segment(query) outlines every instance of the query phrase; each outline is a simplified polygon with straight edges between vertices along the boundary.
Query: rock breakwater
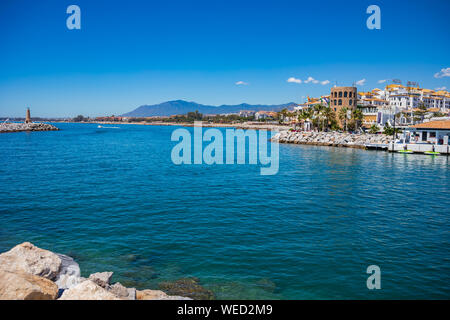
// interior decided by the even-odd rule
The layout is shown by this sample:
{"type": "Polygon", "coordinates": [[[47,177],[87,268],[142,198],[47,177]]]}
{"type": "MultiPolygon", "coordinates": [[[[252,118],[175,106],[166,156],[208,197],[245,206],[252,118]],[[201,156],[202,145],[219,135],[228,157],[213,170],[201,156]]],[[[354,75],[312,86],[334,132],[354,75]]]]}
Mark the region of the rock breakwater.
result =
{"type": "Polygon", "coordinates": [[[392,137],[381,134],[355,134],[335,132],[309,132],[287,131],[281,131],[274,136],[271,140],[275,142],[312,145],[341,147],[360,148],[366,148],[367,145],[384,145],[392,141],[392,137]]]}
{"type": "Polygon", "coordinates": [[[159,290],[137,290],[133,288],[127,288],[118,282],[111,284],[112,272],[103,272],[91,274],[88,279],[80,276],[80,269],[77,263],[70,257],[39,248],[28,242],[25,242],[16,246],[7,252],[0,254],[0,300],[122,300],[191,300],[190,298],[174,295],[169,295],[159,290]]]}
{"type": "Polygon", "coordinates": [[[56,127],[50,124],[44,123],[2,123],[4,124],[0,124],[0,133],[16,132],[27,131],[56,131],[60,130],[56,127]]]}

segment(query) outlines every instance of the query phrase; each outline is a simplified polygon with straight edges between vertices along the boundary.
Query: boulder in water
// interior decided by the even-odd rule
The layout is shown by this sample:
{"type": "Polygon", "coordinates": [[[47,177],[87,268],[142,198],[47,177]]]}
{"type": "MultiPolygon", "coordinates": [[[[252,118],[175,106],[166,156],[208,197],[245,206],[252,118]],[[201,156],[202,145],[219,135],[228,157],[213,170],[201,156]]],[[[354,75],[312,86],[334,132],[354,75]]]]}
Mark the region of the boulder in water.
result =
{"type": "Polygon", "coordinates": [[[184,278],[175,281],[165,282],[160,283],[159,286],[160,288],[170,295],[189,297],[196,300],[211,300],[215,299],[214,293],[200,285],[198,278],[184,278]]]}
{"type": "Polygon", "coordinates": [[[16,273],[3,270],[0,269],[0,300],[52,300],[56,299],[58,292],[58,288],[56,284],[46,278],[26,273],[16,273]]]}
{"type": "Polygon", "coordinates": [[[25,242],[16,246],[7,252],[0,254],[0,268],[6,271],[17,273],[22,272],[46,278],[50,280],[55,280],[59,273],[62,262],[59,256],[52,252],[47,250],[38,248],[29,242],[25,242]]]}
{"type": "Polygon", "coordinates": [[[86,280],[71,288],[67,290],[65,290],[59,300],[121,300],[119,298],[96,283],[90,280],[86,280]]]}

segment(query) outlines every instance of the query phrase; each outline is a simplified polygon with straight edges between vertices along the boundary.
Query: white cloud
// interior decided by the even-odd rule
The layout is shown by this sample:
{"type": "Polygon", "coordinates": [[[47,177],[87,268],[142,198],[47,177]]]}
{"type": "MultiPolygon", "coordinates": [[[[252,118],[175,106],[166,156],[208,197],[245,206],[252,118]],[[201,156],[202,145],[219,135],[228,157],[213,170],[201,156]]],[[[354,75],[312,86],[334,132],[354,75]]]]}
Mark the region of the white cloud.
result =
{"type": "Polygon", "coordinates": [[[379,80],[378,82],[379,84],[384,83],[388,80],[386,79],[382,79],[384,80],[379,80]]]}
{"type": "Polygon", "coordinates": [[[309,83],[311,82],[315,84],[316,84],[320,82],[312,77],[308,77],[307,80],[304,81],[304,83],[309,83]]]}
{"type": "Polygon", "coordinates": [[[316,79],[312,78],[314,77],[309,76],[306,80],[302,80],[294,77],[290,77],[287,81],[287,82],[292,83],[299,83],[297,84],[306,83],[304,84],[310,83],[317,84],[319,83],[323,85],[329,84],[331,82],[328,80],[320,81],[316,79]]]}
{"type": "Polygon", "coordinates": [[[249,84],[243,81],[239,81],[234,84],[239,85],[247,85],[249,84]]]}
{"type": "Polygon", "coordinates": [[[442,69],[438,72],[434,74],[434,77],[437,78],[450,77],[450,67],[448,68],[444,68],[442,69]]]}
{"type": "Polygon", "coordinates": [[[441,87],[435,88],[436,91],[440,91],[448,89],[446,88],[448,87],[445,86],[441,87]]]}
{"type": "Polygon", "coordinates": [[[298,79],[294,77],[290,77],[287,81],[287,82],[292,83],[298,83],[298,84],[302,83],[302,80],[300,79],[298,79]]]}
{"type": "Polygon", "coordinates": [[[358,81],[357,80],[356,85],[361,86],[365,85],[366,79],[362,79],[358,81]]]}

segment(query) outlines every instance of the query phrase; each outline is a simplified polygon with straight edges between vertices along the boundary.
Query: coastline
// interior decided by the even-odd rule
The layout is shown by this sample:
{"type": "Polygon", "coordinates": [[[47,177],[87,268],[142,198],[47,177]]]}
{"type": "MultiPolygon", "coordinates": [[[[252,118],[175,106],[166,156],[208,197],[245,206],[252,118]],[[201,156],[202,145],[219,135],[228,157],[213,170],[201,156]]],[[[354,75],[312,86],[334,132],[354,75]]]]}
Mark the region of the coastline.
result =
{"type": "MultiPolygon", "coordinates": [[[[233,124],[223,123],[209,123],[203,122],[202,127],[232,128],[241,129],[266,130],[273,131],[280,130],[288,130],[293,127],[287,125],[271,124],[263,123],[259,124],[249,123],[237,123],[233,124]]],[[[161,126],[172,126],[191,127],[195,127],[194,123],[190,123],[182,122],[178,123],[170,122],[77,122],[65,121],[59,123],[76,123],[87,124],[110,125],[138,125],[161,126]]]]}
{"type": "Polygon", "coordinates": [[[71,257],[39,248],[27,241],[14,247],[8,251],[0,254],[0,300],[182,300],[205,299],[214,299],[214,295],[208,290],[199,285],[197,279],[191,278],[182,279],[167,283],[162,283],[161,286],[176,294],[171,295],[159,290],[127,288],[118,282],[111,283],[112,272],[99,272],[90,274],[88,278],[82,277],[78,263],[71,257]],[[186,294],[186,296],[182,296],[177,293],[186,294]]]}

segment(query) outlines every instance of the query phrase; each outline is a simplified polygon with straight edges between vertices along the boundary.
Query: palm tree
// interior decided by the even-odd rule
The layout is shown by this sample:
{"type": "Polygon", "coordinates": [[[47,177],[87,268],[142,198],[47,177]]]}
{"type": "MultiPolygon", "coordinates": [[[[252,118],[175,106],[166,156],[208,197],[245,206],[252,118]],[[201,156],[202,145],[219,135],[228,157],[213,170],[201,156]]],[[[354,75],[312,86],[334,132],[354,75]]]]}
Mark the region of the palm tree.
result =
{"type": "Polygon", "coordinates": [[[325,126],[328,130],[329,125],[335,120],[335,114],[333,110],[329,107],[325,107],[322,111],[322,114],[324,118],[324,121],[326,121],[326,124],[325,126]]]}
{"type": "Polygon", "coordinates": [[[313,108],[313,115],[314,119],[317,124],[317,127],[320,131],[320,125],[322,121],[322,130],[324,130],[324,121],[325,123],[324,111],[326,107],[321,104],[315,104],[313,108]]]}
{"type": "Polygon", "coordinates": [[[361,109],[357,108],[352,112],[352,117],[355,123],[355,131],[357,131],[358,127],[362,122],[364,117],[361,109]]]}
{"type": "Polygon", "coordinates": [[[347,107],[343,107],[339,110],[339,114],[338,116],[341,121],[344,121],[344,130],[347,131],[347,114],[348,110],[347,107]]]}
{"type": "Polygon", "coordinates": [[[281,123],[282,123],[287,116],[288,114],[288,110],[289,109],[286,108],[282,109],[279,113],[278,111],[277,116],[280,124],[281,123]]]}
{"type": "Polygon", "coordinates": [[[306,122],[307,120],[311,120],[312,116],[312,110],[310,109],[303,109],[300,114],[299,113],[298,120],[301,122],[306,122]]]}
{"type": "Polygon", "coordinates": [[[374,134],[375,134],[381,129],[375,124],[373,124],[370,128],[369,133],[374,134]]]}

